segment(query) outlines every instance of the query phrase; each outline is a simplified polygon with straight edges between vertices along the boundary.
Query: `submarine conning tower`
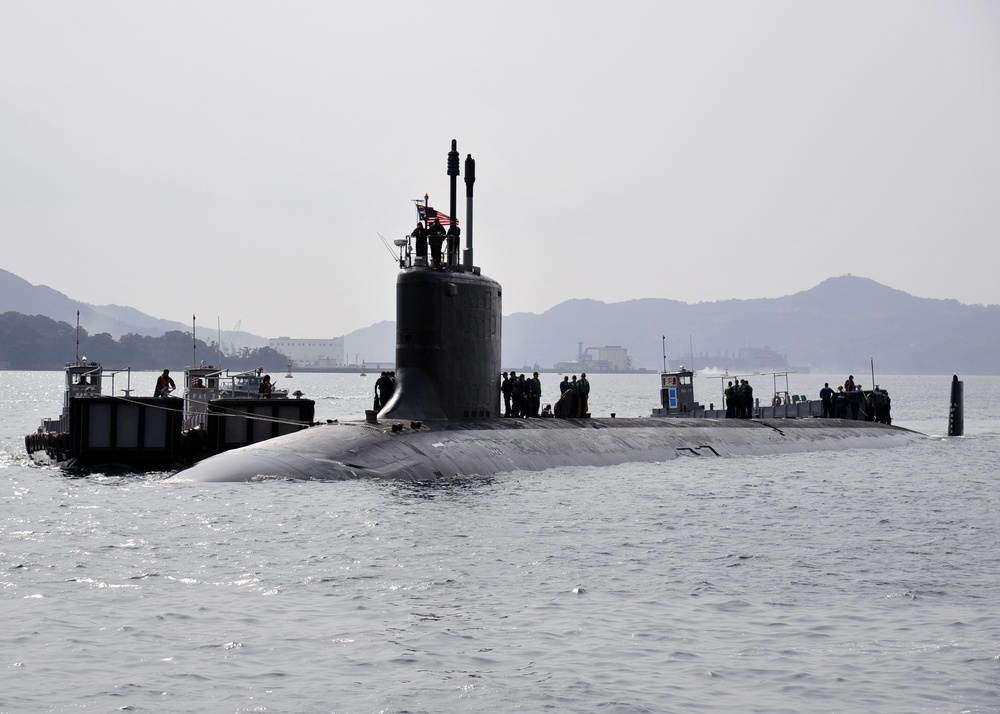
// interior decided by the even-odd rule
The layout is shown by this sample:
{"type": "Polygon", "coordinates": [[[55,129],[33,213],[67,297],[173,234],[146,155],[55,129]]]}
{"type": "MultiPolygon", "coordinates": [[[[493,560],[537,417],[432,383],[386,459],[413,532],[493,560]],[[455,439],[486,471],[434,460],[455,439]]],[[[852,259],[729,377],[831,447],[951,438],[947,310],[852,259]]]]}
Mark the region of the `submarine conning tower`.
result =
{"type": "Polygon", "coordinates": [[[465,161],[466,200],[466,246],[463,262],[457,262],[459,234],[456,217],[456,183],[459,172],[458,144],[454,139],[448,157],[450,184],[452,231],[448,238],[455,245],[437,265],[428,262],[426,255],[418,256],[413,262],[409,235],[396,285],[396,385],[392,397],[379,414],[379,418],[409,420],[467,420],[499,417],[499,383],[501,348],[501,306],[502,289],[499,283],[483,275],[472,262],[472,210],[475,163],[470,154],[465,161]]]}

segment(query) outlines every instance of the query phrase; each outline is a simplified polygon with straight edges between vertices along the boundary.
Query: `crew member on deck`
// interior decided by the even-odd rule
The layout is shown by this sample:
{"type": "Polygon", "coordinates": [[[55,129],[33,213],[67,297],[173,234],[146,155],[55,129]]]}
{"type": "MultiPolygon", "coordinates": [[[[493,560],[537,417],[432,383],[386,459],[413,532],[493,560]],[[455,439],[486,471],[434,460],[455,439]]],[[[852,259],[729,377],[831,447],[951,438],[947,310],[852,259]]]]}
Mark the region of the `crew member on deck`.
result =
{"type": "Polygon", "coordinates": [[[724,391],[726,406],[726,418],[735,418],[737,415],[737,387],[734,387],[733,382],[730,380],[727,387],[724,391]]]}
{"type": "Polygon", "coordinates": [[[272,390],[272,386],[270,375],[264,375],[258,389],[258,394],[259,398],[267,399],[271,399],[272,390]]]}
{"type": "Polygon", "coordinates": [[[834,392],[827,381],[819,393],[822,403],[822,417],[826,418],[833,417],[833,398],[834,392]]]}
{"type": "Polygon", "coordinates": [[[167,395],[176,388],[174,381],[169,375],[169,369],[164,369],[162,373],[157,379],[153,397],[163,397],[167,395]]]}
{"type": "Polygon", "coordinates": [[[579,388],[580,410],[579,416],[584,417],[589,413],[589,397],[590,385],[585,373],[581,373],[581,377],[578,382],[579,388]]]}
{"type": "Polygon", "coordinates": [[[375,411],[379,411],[387,405],[391,397],[394,390],[394,384],[388,372],[383,371],[375,384],[375,401],[374,403],[375,411]]]}
{"type": "Polygon", "coordinates": [[[541,390],[541,385],[538,372],[534,372],[531,380],[529,380],[529,390],[530,398],[527,417],[539,417],[541,390]]]}

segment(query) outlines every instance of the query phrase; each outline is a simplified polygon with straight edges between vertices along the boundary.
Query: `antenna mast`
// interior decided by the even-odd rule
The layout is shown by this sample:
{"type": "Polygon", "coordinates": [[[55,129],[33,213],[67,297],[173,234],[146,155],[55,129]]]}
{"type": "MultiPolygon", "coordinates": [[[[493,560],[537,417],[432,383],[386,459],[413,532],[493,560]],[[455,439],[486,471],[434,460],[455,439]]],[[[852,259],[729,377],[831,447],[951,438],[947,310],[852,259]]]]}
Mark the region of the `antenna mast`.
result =
{"type": "Polygon", "coordinates": [[[466,248],[463,262],[464,266],[467,271],[472,271],[474,266],[473,251],[473,200],[475,176],[475,161],[469,153],[464,163],[466,190],[466,248]]]}

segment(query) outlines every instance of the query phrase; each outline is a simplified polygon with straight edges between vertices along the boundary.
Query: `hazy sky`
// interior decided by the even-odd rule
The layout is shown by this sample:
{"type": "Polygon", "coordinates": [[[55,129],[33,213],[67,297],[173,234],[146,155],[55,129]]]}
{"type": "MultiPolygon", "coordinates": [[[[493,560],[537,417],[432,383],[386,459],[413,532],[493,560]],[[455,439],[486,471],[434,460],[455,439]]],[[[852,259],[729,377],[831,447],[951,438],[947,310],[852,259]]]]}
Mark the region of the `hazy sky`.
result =
{"type": "Polygon", "coordinates": [[[614,302],[652,296],[695,302],[788,295],[850,272],[920,296],[996,305],[1000,296],[1000,2],[896,2],[438,2],[0,2],[0,267],[89,303],[128,305],[158,317],[243,330],[264,336],[331,337],[393,317],[396,266],[378,237],[402,238],[417,221],[411,200],[429,191],[433,207],[448,210],[446,159],[451,139],[476,158],[475,263],[504,286],[504,313],[543,311],[569,298],[614,302]]]}

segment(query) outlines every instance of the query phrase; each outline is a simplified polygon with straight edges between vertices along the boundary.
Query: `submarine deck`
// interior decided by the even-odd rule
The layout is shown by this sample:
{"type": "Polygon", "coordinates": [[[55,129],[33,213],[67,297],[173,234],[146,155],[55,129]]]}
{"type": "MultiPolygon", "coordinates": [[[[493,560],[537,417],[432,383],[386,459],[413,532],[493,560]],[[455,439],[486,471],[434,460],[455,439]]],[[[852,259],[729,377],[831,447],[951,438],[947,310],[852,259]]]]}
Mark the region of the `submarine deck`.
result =
{"type": "Polygon", "coordinates": [[[828,419],[719,420],[641,418],[538,419],[502,418],[470,421],[378,422],[348,422],[324,425],[214,456],[177,475],[182,478],[200,481],[242,481],[265,477],[317,480],[368,478],[424,480],[446,477],[493,474],[521,470],[537,471],[564,466],[606,466],[634,462],[660,462],[684,456],[721,457],[897,446],[925,437],[917,432],[885,424],[828,419]]]}

